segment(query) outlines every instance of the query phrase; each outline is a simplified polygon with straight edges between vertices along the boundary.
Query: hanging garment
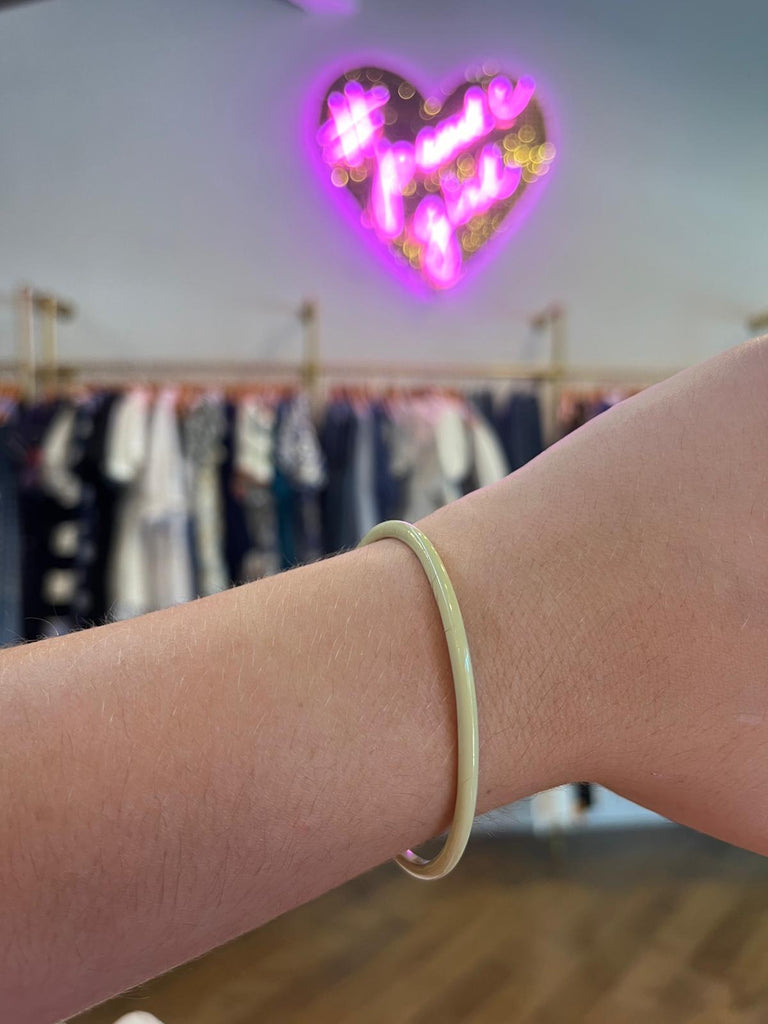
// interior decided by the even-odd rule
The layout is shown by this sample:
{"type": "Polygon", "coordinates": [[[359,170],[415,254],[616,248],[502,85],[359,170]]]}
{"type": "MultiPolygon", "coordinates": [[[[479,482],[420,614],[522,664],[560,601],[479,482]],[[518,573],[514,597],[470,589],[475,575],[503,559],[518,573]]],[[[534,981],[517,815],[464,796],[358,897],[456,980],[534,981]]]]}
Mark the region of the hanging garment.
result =
{"type": "Polygon", "coordinates": [[[440,465],[445,482],[444,504],[455,500],[463,494],[462,483],[471,472],[472,464],[471,444],[465,421],[467,414],[465,406],[451,399],[442,399],[443,408],[438,412],[435,428],[435,440],[440,465]]]}
{"type": "MultiPolygon", "coordinates": [[[[18,495],[16,471],[12,451],[13,428],[9,422],[0,422],[0,647],[18,643],[22,638],[21,559],[21,539],[18,506],[18,495]]],[[[4,410],[5,415],[14,415],[10,410],[4,410]]]]}
{"type": "Polygon", "coordinates": [[[495,424],[495,412],[496,406],[493,393],[489,390],[483,390],[472,394],[469,400],[472,407],[478,411],[488,424],[495,424]]]}
{"type": "Polygon", "coordinates": [[[378,402],[372,405],[375,488],[377,522],[403,518],[403,481],[394,475],[392,464],[392,421],[384,403],[378,402]]]}
{"type": "Polygon", "coordinates": [[[483,416],[473,410],[469,416],[468,426],[472,447],[472,471],[469,478],[472,482],[471,490],[490,485],[504,478],[510,472],[504,451],[495,432],[483,416]]]}
{"type": "Polygon", "coordinates": [[[455,402],[437,396],[404,399],[394,407],[393,466],[395,473],[406,478],[405,487],[404,518],[411,522],[424,518],[461,494],[460,483],[468,468],[468,450],[461,414],[455,402]]]}
{"type": "Polygon", "coordinates": [[[224,458],[221,463],[219,477],[224,517],[224,558],[230,584],[238,585],[247,581],[245,563],[251,544],[243,496],[235,466],[236,448],[236,429],[238,413],[237,405],[228,401],[224,408],[226,427],[223,440],[224,458]]]}
{"type": "Polygon", "coordinates": [[[298,486],[306,487],[314,491],[318,490],[325,484],[325,468],[322,450],[312,420],[307,394],[299,393],[285,404],[276,438],[276,465],[298,486]]]}
{"type": "Polygon", "coordinates": [[[357,421],[351,406],[346,400],[334,399],[326,408],[320,434],[320,439],[327,469],[327,477],[325,487],[321,493],[323,551],[327,556],[355,546],[358,536],[354,491],[353,462],[357,421]]]}
{"type": "Polygon", "coordinates": [[[41,477],[44,488],[68,512],[51,534],[50,547],[56,563],[55,571],[49,573],[44,583],[70,628],[82,628],[105,621],[107,614],[105,577],[112,518],[112,490],[100,474],[102,447],[96,434],[97,426],[103,437],[106,411],[112,402],[106,395],[92,394],[78,400],[76,404],[63,406],[52,423],[43,446],[41,477]],[[89,449],[97,464],[91,465],[88,454],[89,449]]]}
{"type": "Polygon", "coordinates": [[[142,532],[142,484],[147,455],[150,397],[146,390],[138,388],[128,392],[114,402],[107,424],[103,467],[104,477],[117,488],[112,550],[108,558],[107,589],[110,617],[119,620],[133,617],[151,610],[151,597],[142,532]]]}
{"type": "Polygon", "coordinates": [[[627,397],[626,393],[617,389],[611,389],[605,392],[595,391],[580,394],[572,391],[564,391],[561,395],[558,410],[558,420],[559,436],[564,436],[572,432],[594,417],[606,411],[627,397]]]}
{"type": "Polygon", "coordinates": [[[276,470],[274,486],[278,520],[278,535],[281,547],[281,564],[284,569],[316,560],[323,555],[321,512],[319,494],[326,481],[325,465],[318,437],[312,421],[308,398],[305,394],[299,394],[279,407],[275,431],[275,464],[276,470]]]}
{"type": "Polygon", "coordinates": [[[250,396],[241,400],[237,408],[235,427],[234,470],[242,497],[249,542],[242,568],[244,579],[255,580],[277,573],[280,567],[273,486],[275,474],[274,457],[276,416],[274,408],[266,401],[256,396],[250,396]]]}
{"type": "Polygon", "coordinates": [[[603,391],[594,397],[589,406],[588,412],[590,420],[591,419],[610,409],[615,405],[624,400],[628,395],[623,391],[616,389],[612,389],[607,391],[603,391]]]}
{"type": "Polygon", "coordinates": [[[403,399],[393,404],[392,464],[395,474],[404,480],[403,518],[410,522],[414,522],[432,513],[442,504],[443,492],[443,479],[435,442],[433,418],[428,414],[425,400],[403,399]]]}
{"type": "Polygon", "coordinates": [[[184,423],[185,449],[190,468],[190,492],[197,570],[197,593],[205,597],[227,588],[229,582],[224,553],[224,514],[220,480],[221,467],[226,455],[224,440],[227,424],[223,401],[215,396],[207,396],[187,413],[184,423]]]}
{"type": "Polygon", "coordinates": [[[50,606],[49,623],[55,623],[56,634],[68,633],[73,628],[76,613],[75,604],[78,586],[78,569],[76,558],[80,543],[80,528],[82,516],[83,490],[81,481],[72,470],[72,442],[77,413],[74,406],[66,404],[60,406],[49,427],[42,444],[40,480],[43,489],[60,510],[56,523],[51,527],[47,542],[50,562],[42,581],[44,601],[50,606]]]}
{"type": "Polygon", "coordinates": [[[186,481],[186,472],[176,411],[177,392],[167,387],[157,396],[149,425],[147,459],[141,487],[141,516],[142,540],[147,567],[151,610],[161,609],[191,600],[195,597],[190,539],[190,512],[186,481]]]}
{"type": "Polygon", "coordinates": [[[558,410],[558,420],[559,436],[563,437],[577,429],[589,419],[588,403],[583,399],[569,393],[564,393],[561,397],[558,410]]]}
{"type": "Polygon", "coordinates": [[[539,402],[535,394],[517,393],[509,396],[497,411],[494,418],[494,425],[505,452],[511,471],[515,471],[540,454],[544,449],[539,402]]]}
{"type": "Polygon", "coordinates": [[[72,468],[82,481],[84,498],[77,558],[79,567],[78,592],[75,600],[76,612],[75,624],[78,629],[89,624],[101,624],[109,620],[108,561],[111,553],[118,491],[114,484],[104,475],[104,464],[108,425],[118,396],[113,393],[104,393],[92,397],[89,407],[81,406],[74,426],[72,444],[72,468]]]}
{"type": "Polygon", "coordinates": [[[23,631],[26,639],[33,640],[69,632],[72,627],[71,600],[75,590],[74,556],[77,546],[77,528],[71,524],[74,506],[61,504],[56,488],[47,489],[43,468],[46,437],[50,444],[48,456],[49,463],[61,452],[66,452],[66,437],[72,421],[63,404],[59,402],[21,405],[14,422],[13,450],[18,467],[19,512],[22,538],[22,585],[23,631]],[[48,439],[49,430],[55,423],[57,432],[48,439]]]}
{"type": "Polygon", "coordinates": [[[234,470],[258,484],[269,485],[274,478],[275,441],[274,432],[276,416],[274,408],[270,403],[258,396],[252,395],[241,399],[236,409],[235,433],[234,470]]]}
{"type": "Polygon", "coordinates": [[[353,458],[354,497],[355,503],[355,524],[358,534],[356,543],[379,522],[377,511],[374,440],[374,425],[373,410],[366,402],[355,410],[356,418],[356,428],[353,458]]]}
{"type": "Polygon", "coordinates": [[[46,492],[57,497],[65,508],[78,508],[82,495],[82,484],[79,477],[73,472],[71,452],[76,416],[76,407],[70,403],[60,405],[45,434],[41,447],[40,482],[46,492]]]}

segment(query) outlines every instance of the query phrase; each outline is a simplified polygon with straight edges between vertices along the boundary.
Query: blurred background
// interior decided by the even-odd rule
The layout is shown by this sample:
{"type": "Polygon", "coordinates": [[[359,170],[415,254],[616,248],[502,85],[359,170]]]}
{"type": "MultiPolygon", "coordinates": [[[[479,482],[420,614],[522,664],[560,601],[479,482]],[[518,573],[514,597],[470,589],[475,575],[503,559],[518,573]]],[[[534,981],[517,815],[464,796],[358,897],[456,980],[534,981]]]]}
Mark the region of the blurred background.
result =
{"type": "MultiPolygon", "coordinates": [[[[768,329],[768,116],[767,7],[758,0],[680,2],[441,0],[41,0],[0,5],[0,644],[33,640],[191,599],[350,547],[381,518],[416,518],[523,465],[557,439],[643,387],[768,329]],[[479,97],[493,123],[456,143],[468,93],[479,97]],[[419,165],[419,132],[441,133],[446,152],[434,167],[419,165]],[[495,100],[531,78],[533,95],[502,116],[495,100]]],[[[121,1013],[145,1009],[169,1024],[284,1022],[755,1022],[768,1020],[768,870],[762,860],[691,833],[584,781],[482,817],[460,868],[440,886],[418,886],[390,864],[153,983],[78,1018],[79,1024],[111,1024],[121,1013]]]]}

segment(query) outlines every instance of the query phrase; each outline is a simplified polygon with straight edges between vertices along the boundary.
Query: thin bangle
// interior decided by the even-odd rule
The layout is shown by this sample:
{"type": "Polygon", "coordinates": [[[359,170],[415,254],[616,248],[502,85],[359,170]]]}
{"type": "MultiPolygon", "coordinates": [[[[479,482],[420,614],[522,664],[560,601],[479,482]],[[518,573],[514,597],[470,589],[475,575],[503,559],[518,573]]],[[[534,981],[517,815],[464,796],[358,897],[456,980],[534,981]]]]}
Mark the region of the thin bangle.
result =
{"type": "Polygon", "coordinates": [[[438,606],[449,650],[457,705],[458,762],[456,803],[453,820],[443,847],[433,859],[427,861],[409,849],[394,859],[408,874],[423,880],[434,880],[446,876],[458,863],[467,845],[476,811],[479,765],[479,735],[477,706],[472,664],[463,620],[454,589],[440,555],[423,532],[407,522],[387,521],[373,528],[360,542],[360,547],[382,539],[393,538],[405,543],[417,556],[426,574],[438,606]]]}

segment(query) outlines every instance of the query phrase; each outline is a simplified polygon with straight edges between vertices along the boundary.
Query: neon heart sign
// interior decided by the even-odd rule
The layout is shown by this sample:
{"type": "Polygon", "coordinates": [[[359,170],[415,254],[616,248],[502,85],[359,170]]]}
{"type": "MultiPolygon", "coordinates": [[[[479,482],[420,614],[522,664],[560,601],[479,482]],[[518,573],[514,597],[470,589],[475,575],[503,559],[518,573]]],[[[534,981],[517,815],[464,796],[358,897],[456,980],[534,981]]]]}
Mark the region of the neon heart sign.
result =
{"type": "Polygon", "coordinates": [[[330,86],[323,101],[317,140],[334,185],[347,190],[361,209],[361,223],[385,244],[397,260],[411,266],[431,288],[448,289],[460,280],[467,264],[498,231],[529,189],[540,188],[555,156],[555,147],[547,138],[543,116],[535,95],[535,82],[527,76],[516,80],[501,74],[484,74],[466,81],[443,100],[422,97],[409,82],[393,72],[373,67],[362,67],[345,73],[330,86]]]}

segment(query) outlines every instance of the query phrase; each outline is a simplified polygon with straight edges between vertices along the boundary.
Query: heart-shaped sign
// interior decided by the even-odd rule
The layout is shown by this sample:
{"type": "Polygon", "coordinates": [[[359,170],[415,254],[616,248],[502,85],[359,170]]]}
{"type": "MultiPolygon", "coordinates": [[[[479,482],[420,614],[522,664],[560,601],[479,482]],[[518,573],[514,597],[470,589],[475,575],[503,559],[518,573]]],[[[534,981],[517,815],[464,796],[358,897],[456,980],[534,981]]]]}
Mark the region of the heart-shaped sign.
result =
{"type": "Polygon", "coordinates": [[[348,190],[362,209],[361,221],[390,249],[395,258],[408,264],[433,288],[446,289],[458,283],[469,260],[504,226],[504,221],[530,188],[539,188],[555,156],[555,146],[547,139],[543,115],[535,96],[535,82],[529,77],[514,78],[482,71],[442,98],[424,98],[412,84],[393,72],[374,67],[361,67],[348,72],[332,83],[323,101],[317,140],[335,186],[348,190]]]}

